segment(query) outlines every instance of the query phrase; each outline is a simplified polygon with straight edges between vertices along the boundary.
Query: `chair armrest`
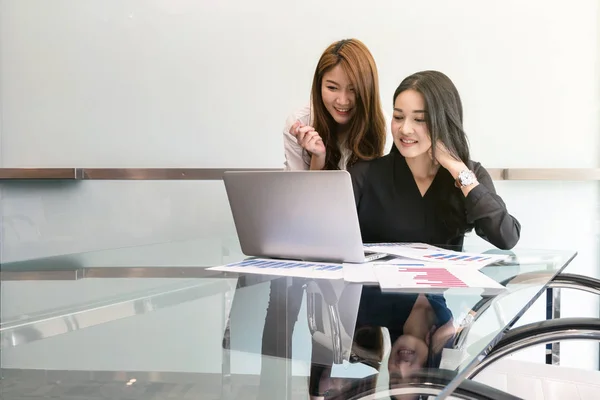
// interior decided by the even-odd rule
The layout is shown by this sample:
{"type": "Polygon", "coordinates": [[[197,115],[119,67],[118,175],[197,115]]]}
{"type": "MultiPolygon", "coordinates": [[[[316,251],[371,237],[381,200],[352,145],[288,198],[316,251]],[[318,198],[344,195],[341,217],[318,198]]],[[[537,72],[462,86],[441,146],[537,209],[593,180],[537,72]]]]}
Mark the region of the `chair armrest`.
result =
{"type": "Polygon", "coordinates": [[[474,377],[481,371],[489,365],[499,359],[516,351],[529,347],[541,344],[556,342],[564,340],[600,340],[600,318],[560,318],[562,319],[547,320],[528,324],[509,330],[498,342],[493,345],[484,359],[471,371],[470,378],[474,377]]]}

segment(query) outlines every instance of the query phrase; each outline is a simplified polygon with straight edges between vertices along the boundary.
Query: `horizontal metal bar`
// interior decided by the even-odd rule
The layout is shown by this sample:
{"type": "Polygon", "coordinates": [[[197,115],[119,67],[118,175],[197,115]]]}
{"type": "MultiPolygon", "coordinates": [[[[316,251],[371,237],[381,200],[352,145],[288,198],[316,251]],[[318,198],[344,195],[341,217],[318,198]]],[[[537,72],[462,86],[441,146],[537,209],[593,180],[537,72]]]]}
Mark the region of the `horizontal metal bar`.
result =
{"type": "Polygon", "coordinates": [[[74,180],[79,179],[77,168],[0,168],[0,180],[27,180],[31,179],[40,180],[51,180],[55,179],[64,180],[74,180]]]}
{"type": "Polygon", "coordinates": [[[0,270],[0,281],[48,281],[52,280],[69,281],[84,279],[120,279],[125,278],[180,279],[184,278],[197,279],[238,279],[240,287],[250,286],[281,278],[281,276],[273,275],[246,275],[238,273],[210,270],[206,267],[176,266],[168,267],[73,267],[67,264],[62,265],[58,263],[50,268],[46,263],[38,264],[33,260],[25,264],[18,263],[10,270],[0,270]]]}
{"type": "MultiPolygon", "coordinates": [[[[83,179],[88,180],[222,180],[225,171],[239,171],[250,170],[250,168],[245,168],[241,169],[237,168],[228,169],[224,168],[211,169],[203,168],[131,168],[119,169],[97,168],[83,168],[83,179]]],[[[251,170],[266,171],[276,171],[282,169],[269,169],[259,168],[251,170]]]]}
{"type": "Polygon", "coordinates": [[[589,181],[600,180],[600,168],[590,168],[586,169],[576,168],[508,168],[506,171],[505,180],[542,180],[565,181],[589,181]]]}
{"type": "Polygon", "coordinates": [[[37,266],[34,260],[25,265],[20,265],[24,270],[13,269],[0,271],[0,281],[37,281],[58,280],[63,281],[90,278],[110,279],[119,278],[159,278],[163,279],[182,278],[237,278],[238,275],[219,271],[209,270],[205,267],[102,267],[72,268],[67,265],[56,264],[53,269],[45,270],[42,268],[48,268],[48,265],[37,266]]]}
{"type": "Polygon", "coordinates": [[[4,282],[9,281],[62,281],[77,280],[83,277],[83,269],[75,269],[71,270],[65,269],[66,270],[42,271],[0,271],[0,281],[4,282]]]}
{"type": "MultiPolygon", "coordinates": [[[[221,389],[222,373],[215,372],[154,371],[156,370],[138,371],[77,370],[57,370],[2,368],[3,383],[11,384],[12,394],[22,386],[29,393],[34,389],[30,385],[44,383],[51,385],[59,385],[63,383],[79,383],[84,384],[89,381],[95,384],[100,383],[123,383],[123,388],[129,390],[127,398],[132,398],[131,393],[132,388],[149,383],[192,384],[187,394],[197,392],[198,398],[209,398],[206,393],[213,389],[218,398],[221,389]],[[126,383],[133,383],[131,387],[126,383]]],[[[254,374],[247,374],[235,373],[235,386],[253,386],[257,384],[259,376],[254,374]]],[[[301,387],[306,384],[306,378],[300,375],[290,377],[294,387],[301,387]]],[[[264,360],[272,357],[259,354],[255,355],[264,360]]],[[[90,390],[102,390],[94,386],[89,386],[90,390]]],[[[167,341],[164,346],[169,346],[167,341]]],[[[286,363],[292,363],[288,359],[286,363]]]]}
{"type": "MultiPolygon", "coordinates": [[[[148,383],[173,383],[182,384],[187,383],[197,385],[197,389],[202,389],[206,390],[206,387],[213,385],[215,390],[220,390],[221,374],[217,373],[182,372],[162,371],[113,371],[97,370],[93,371],[87,370],[57,370],[2,368],[3,377],[9,381],[15,379],[20,383],[43,383],[54,384],[58,381],[73,383],[90,381],[94,383],[116,383],[120,382],[124,384],[130,382],[134,379],[136,385],[148,383]]],[[[122,385],[127,389],[129,386],[122,385]]]]}
{"type": "Polygon", "coordinates": [[[28,318],[4,321],[0,324],[0,348],[12,347],[35,341],[129,317],[144,314],[233,290],[236,285],[224,280],[204,281],[191,280],[183,284],[167,287],[161,287],[146,291],[109,298],[86,304],[75,305],[71,307],[29,316],[28,318]]]}
{"type": "Polygon", "coordinates": [[[88,278],[97,278],[101,279],[114,278],[162,278],[160,279],[171,278],[237,278],[238,274],[228,274],[220,271],[208,270],[207,267],[178,267],[175,266],[171,267],[91,267],[83,269],[83,277],[88,278]]]}
{"type": "MultiPolygon", "coordinates": [[[[191,180],[221,180],[225,171],[279,171],[283,169],[271,168],[0,168],[0,180],[59,180],[191,180]]],[[[489,168],[488,171],[493,180],[499,181],[504,180],[516,181],[529,180],[576,181],[595,181],[600,180],[600,168],[489,168]]]]}
{"type": "Polygon", "coordinates": [[[486,169],[490,175],[493,181],[494,180],[504,180],[505,170],[506,169],[496,168],[489,168],[491,169],[486,169]]]}

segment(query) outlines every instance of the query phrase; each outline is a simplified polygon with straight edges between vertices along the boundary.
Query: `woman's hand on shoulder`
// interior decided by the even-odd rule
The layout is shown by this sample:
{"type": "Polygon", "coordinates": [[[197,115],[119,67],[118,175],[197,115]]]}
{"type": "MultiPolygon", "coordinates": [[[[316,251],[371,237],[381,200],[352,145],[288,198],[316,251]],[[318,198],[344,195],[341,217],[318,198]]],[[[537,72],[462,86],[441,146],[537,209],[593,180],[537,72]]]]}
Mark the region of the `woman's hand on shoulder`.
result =
{"type": "Polygon", "coordinates": [[[295,137],[299,145],[312,155],[321,158],[325,158],[326,153],[326,149],[321,137],[314,129],[312,126],[304,125],[300,121],[296,121],[292,126],[289,133],[295,137]]]}

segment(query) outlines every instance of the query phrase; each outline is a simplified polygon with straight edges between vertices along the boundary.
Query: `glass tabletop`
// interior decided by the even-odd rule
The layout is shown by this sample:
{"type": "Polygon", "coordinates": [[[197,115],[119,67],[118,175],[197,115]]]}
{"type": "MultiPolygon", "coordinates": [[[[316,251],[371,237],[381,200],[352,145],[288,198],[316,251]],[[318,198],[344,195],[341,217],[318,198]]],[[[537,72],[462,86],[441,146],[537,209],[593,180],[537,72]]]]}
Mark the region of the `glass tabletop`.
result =
{"type": "MultiPolygon", "coordinates": [[[[527,249],[513,250],[508,261],[480,269],[486,275],[507,288],[491,295],[475,288],[457,288],[433,292],[382,291],[377,285],[352,283],[339,279],[321,280],[211,271],[206,268],[245,259],[235,239],[193,240],[75,254],[2,264],[1,298],[2,392],[5,399],[79,396],[78,399],[115,398],[307,398],[309,391],[331,398],[348,398],[373,389],[383,390],[425,370],[450,370],[449,386],[464,378],[460,372],[468,371],[541,294],[550,280],[574,259],[576,252],[527,249]]],[[[464,251],[481,253],[502,252],[486,247],[468,246],[464,251]]]]}

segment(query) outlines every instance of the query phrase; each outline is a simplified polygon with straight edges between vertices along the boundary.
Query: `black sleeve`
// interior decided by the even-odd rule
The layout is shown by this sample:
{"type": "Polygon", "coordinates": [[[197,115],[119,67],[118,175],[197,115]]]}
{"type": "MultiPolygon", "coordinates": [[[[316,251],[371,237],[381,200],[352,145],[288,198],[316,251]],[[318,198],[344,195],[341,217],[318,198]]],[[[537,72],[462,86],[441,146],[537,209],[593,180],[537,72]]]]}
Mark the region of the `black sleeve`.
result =
{"type": "Polygon", "coordinates": [[[516,245],[520,237],[521,226],[517,219],[508,213],[506,206],[501,197],[497,195],[491,178],[488,172],[478,163],[473,161],[473,170],[477,177],[479,185],[472,189],[466,197],[466,206],[467,222],[474,225],[476,234],[500,249],[511,249],[516,245]]]}
{"type": "Polygon", "coordinates": [[[368,169],[369,171],[370,162],[364,161],[360,161],[353,165],[348,170],[351,176],[354,194],[356,206],[358,209],[362,196],[363,190],[367,177],[368,169]]]}

